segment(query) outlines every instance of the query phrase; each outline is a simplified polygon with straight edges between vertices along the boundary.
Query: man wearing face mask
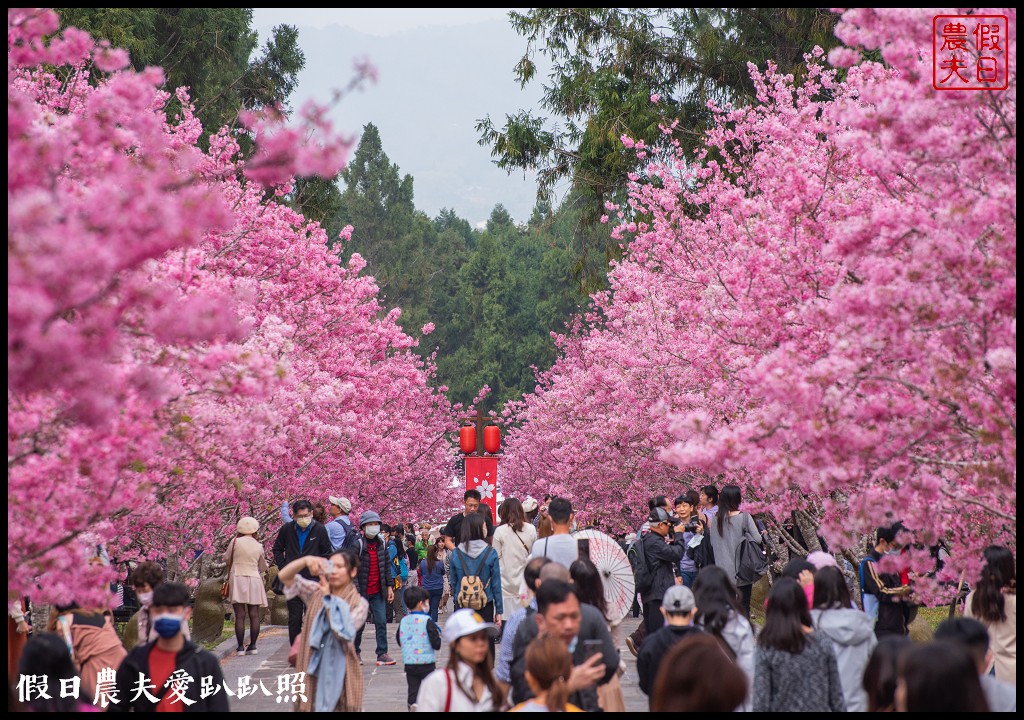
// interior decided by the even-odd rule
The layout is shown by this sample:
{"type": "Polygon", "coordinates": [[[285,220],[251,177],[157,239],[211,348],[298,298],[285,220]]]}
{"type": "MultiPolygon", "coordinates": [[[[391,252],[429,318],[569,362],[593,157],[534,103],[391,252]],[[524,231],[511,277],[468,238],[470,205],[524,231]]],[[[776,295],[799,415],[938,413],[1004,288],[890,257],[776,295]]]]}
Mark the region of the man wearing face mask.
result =
{"type": "Polygon", "coordinates": [[[216,656],[184,638],[183,632],[191,613],[188,588],[178,583],[160,583],[153,591],[151,610],[152,624],[158,636],[157,640],[136,646],[124,659],[117,670],[116,679],[118,703],[109,705],[109,712],[229,712],[228,696],[223,691],[203,697],[202,687],[221,687],[225,680],[216,656]],[[166,682],[176,673],[175,678],[182,677],[180,682],[166,682]],[[138,691],[141,677],[146,692],[138,691]],[[191,682],[184,680],[183,673],[191,678],[191,682]]]}
{"type": "Polygon", "coordinates": [[[648,582],[646,586],[639,588],[644,612],[646,634],[651,634],[661,629],[664,622],[661,611],[662,598],[668,588],[676,584],[676,578],[680,576],[680,562],[686,549],[683,539],[684,525],[676,525],[675,518],[663,507],[657,506],[652,509],[648,518],[649,530],[639,541],[640,545],[638,549],[648,570],[648,582]]]}
{"type": "MultiPolygon", "coordinates": [[[[294,505],[294,520],[285,524],[279,532],[273,546],[273,556],[278,568],[283,568],[289,563],[301,557],[308,556],[330,557],[333,551],[328,532],[324,525],[314,520],[312,504],[307,500],[297,500],[294,505]]],[[[296,597],[287,601],[289,624],[289,642],[292,644],[301,631],[305,609],[304,601],[296,597]]],[[[311,580],[308,570],[303,570],[303,576],[311,580]]]]}
{"type": "Polygon", "coordinates": [[[901,572],[882,572],[877,568],[885,556],[899,557],[902,546],[898,538],[899,533],[905,531],[904,525],[898,522],[889,527],[878,527],[877,532],[877,542],[861,563],[861,582],[865,600],[864,606],[870,617],[873,609],[876,617],[875,632],[877,637],[881,638],[887,635],[905,636],[909,634],[908,623],[911,608],[909,597],[912,591],[910,586],[902,583],[901,572]],[[874,601],[869,604],[868,598],[874,601]]]}
{"type": "MultiPolygon", "coordinates": [[[[360,571],[356,578],[359,594],[368,602],[376,633],[376,662],[378,666],[395,665],[396,661],[390,658],[388,654],[386,619],[386,607],[394,601],[393,576],[391,572],[392,564],[389,559],[386,545],[380,536],[382,523],[378,513],[371,511],[365,511],[360,518],[360,528],[363,535],[353,549],[358,553],[360,571]]],[[[360,655],[364,625],[359,627],[355,640],[356,655],[360,655]]]]}

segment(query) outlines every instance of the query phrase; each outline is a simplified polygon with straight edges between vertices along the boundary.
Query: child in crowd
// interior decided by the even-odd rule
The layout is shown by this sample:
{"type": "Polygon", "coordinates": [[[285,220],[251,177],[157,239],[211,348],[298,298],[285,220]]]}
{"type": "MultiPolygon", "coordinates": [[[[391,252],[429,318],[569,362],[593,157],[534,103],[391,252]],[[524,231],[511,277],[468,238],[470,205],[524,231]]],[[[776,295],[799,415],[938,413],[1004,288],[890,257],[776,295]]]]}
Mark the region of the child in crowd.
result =
{"type": "Polygon", "coordinates": [[[430,593],[420,586],[412,586],[405,589],[404,594],[405,602],[410,611],[401,621],[397,636],[398,643],[401,647],[408,687],[407,703],[411,711],[415,709],[416,700],[422,680],[436,669],[436,652],[441,646],[441,632],[439,627],[431,618],[428,611],[430,593]]]}
{"type": "Polygon", "coordinates": [[[559,637],[552,635],[541,635],[532,640],[526,651],[526,664],[525,677],[533,693],[534,697],[511,708],[510,712],[583,712],[580,708],[568,702],[569,688],[567,681],[573,668],[571,656],[564,642],[559,637]]]}

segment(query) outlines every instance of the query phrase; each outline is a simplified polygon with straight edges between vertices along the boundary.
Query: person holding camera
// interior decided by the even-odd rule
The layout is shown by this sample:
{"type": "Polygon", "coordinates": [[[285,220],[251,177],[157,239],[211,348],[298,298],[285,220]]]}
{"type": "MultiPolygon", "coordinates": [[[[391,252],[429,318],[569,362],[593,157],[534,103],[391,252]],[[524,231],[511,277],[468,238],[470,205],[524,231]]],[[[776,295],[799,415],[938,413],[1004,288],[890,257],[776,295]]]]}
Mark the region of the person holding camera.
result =
{"type": "Polygon", "coordinates": [[[359,567],[359,558],[352,549],[343,548],[336,551],[327,559],[310,555],[301,557],[285,565],[280,571],[278,577],[284,586],[286,598],[301,598],[306,608],[306,614],[298,642],[295,669],[297,673],[305,673],[307,686],[305,695],[299,696],[295,710],[299,712],[361,712],[364,690],[364,680],[354,642],[357,632],[366,622],[370,604],[360,595],[355,582],[359,567]],[[303,575],[308,574],[317,580],[308,579],[303,575]]]}
{"type": "MultiPolygon", "coordinates": [[[[690,490],[675,499],[675,512],[678,523],[683,526],[682,538],[684,547],[689,547],[690,542],[697,532],[701,521],[698,515],[699,503],[699,497],[697,491],[690,490]]],[[[679,565],[683,585],[691,589],[698,573],[698,568],[691,553],[685,553],[679,565]]]]}
{"type": "Polygon", "coordinates": [[[680,562],[685,554],[684,525],[675,523],[672,516],[663,507],[655,507],[649,515],[649,532],[640,539],[636,577],[638,589],[641,595],[647,636],[661,629],[664,620],[661,613],[662,599],[667,589],[682,582],[680,575],[680,562]]]}

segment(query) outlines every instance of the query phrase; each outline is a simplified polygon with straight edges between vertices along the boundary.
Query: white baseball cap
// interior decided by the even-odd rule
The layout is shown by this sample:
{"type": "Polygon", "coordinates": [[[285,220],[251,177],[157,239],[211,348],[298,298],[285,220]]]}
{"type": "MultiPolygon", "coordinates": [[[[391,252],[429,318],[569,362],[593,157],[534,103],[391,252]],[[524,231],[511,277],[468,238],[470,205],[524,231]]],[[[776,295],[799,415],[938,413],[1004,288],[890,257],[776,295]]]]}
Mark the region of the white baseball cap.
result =
{"type": "Polygon", "coordinates": [[[342,510],[343,514],[348,514],[351,510],[351,503],[348,499],[343,497],[329,496],[328,498],[330,503],[338,507],[342,510]]]}
{"type": "Polygon", "coordinates": [[[489,637],[496,637],[499,631],[495,624],[486,622],[477,611],[468,608],[464,608],[455,611],[446,622],[443,633],[445,642],[450,645],[460,638],[474,634],[481,630],[486,630],[489,637]]]}

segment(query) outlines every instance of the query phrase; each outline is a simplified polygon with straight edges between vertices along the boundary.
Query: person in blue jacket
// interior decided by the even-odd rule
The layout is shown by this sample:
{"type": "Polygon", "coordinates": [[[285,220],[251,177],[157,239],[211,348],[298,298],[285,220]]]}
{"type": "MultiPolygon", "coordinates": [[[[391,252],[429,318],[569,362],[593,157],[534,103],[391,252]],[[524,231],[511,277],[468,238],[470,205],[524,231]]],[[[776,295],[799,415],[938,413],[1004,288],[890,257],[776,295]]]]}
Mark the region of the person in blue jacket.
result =
{"type": "MultiPolygon", "coordinates": [[[[460,596],[462,579],[467,576],[475,576],[479,578],[486,596],[486,603],[481,607],[471,608],[478,612],[486,622],[492,622],[500,628],[503,611],[501,581],[498,553],[487,543],[486,519],[478,513],[473,513],[463,521],[461,540],[451,555],[449,575],[451,591],[455,599],[455,608],[468,607],[460,596]]],[[[493,659],[493,639],[491,649],[493,659]]]]}

